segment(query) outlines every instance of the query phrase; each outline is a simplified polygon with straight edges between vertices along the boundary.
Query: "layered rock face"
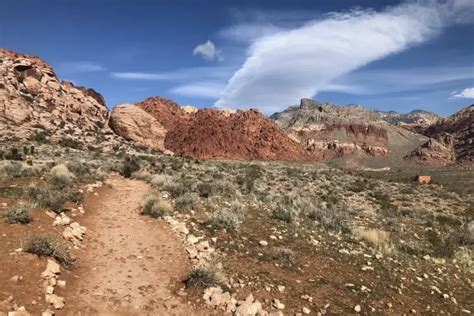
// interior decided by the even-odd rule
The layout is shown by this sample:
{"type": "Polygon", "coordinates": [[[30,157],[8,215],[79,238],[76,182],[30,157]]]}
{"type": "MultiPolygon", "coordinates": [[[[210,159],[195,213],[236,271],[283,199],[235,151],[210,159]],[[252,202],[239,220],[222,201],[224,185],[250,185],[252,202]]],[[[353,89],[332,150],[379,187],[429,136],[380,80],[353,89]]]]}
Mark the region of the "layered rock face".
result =
{"type": "Polygon", "coordinates": [[[164,140],[166,133],[165,128],[152,116],[137,106],[129,104],[125,104],[123,105],[117,106],[112,110],[110,120],[110,126],[115,133],[127,140],[132,141],[140,145],[159,150],[164,151],[164,140]]]}
{"type": "Polygon", "coordinates": [[[164,143],[166,148],[176,154],[205,159],[238,159],[245,160],[254,159],[277,160],[315,160],[319,158],[315,155],[310,155],[296,142],[288,137],[279,127],[255,110],[234,112],[206,109],[195,111],[190,111],[182,108],[173,102],[159,97],[154,97],[138,103],[137,106],[149,113],[167,129],[164,143]]]}
{"type": "Polygon", "coordinates": [[[448,117],[439,119],[434,123],[423,129],[422,133],[426,136],[431,138],[428,141],[417,148],[406,157],[410,159],[416,159],[423,162],[434,163],[444,163],[474,161],[474,105],[471,105],[448,117]]]}
{"type": "Polygon", "coordinates": [[[377,112],[368,110],[359,106],[351,106],[341,107],[326,103],[321,103],[308,99],[302,99],[299,106],[290,107],[282,112],[273,114],[271,118],[293,138],[301,144],[309,152],[322,154],[326,158],[340,157],[359,151],[372,156],[385,156],[389,151],[387,124],[377,112]]]}
{"type": "Polygon", "coordinates": [[[454,141],[452,136],[446,133],[444,136],[437,139],[431,138],[425,143],[416,148],[410,153],[405,157],[408,159],[415,159],[424,162],[432,164],[447,164],[452,162],[455,160],[454,149],[454,141]]]}
{"type": "Polygon", "coordinates": [[[27,137],[41,130],[47,130],[52,136],[59,135],[65,129],[70,130],[69,134],[82,134],[88,131],[93,132],[99,130],[106,132],[110,130],[108,126],[109,112],[101,95],[93,90],[74,86],[73,84],[61,81],[57,78],[51,66],[34,56],[12,52],[4,49],[0,49],[0,135],[13,135],[19,137],[27,137]]]}

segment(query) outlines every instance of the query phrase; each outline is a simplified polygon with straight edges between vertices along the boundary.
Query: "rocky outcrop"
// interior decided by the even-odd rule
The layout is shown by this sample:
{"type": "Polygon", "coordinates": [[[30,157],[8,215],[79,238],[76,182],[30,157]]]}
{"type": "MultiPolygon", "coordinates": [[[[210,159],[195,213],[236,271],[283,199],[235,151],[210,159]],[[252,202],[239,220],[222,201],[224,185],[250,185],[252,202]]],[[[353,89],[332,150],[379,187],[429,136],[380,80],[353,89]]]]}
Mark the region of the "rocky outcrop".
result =
{"type": "Polygon", "coordinates": [[[34,56],[12,52],[4,49],[0,49],[0,135],[10,134],[19,137],[27,137],[41,130],[45,130],[52,134],[61,134],[62,130],[68,129],[79,134],[89,131],[93,132],[100,130],[105,132],[110,131],[107,124],[109,117],[109,112],[101,95],[93,90],[75,86],[71,83],[64,82],[58,79],[51,66],[34,56]]]}
{"type": "Polygon", "coordinates": [[[325,158],[334,158],[352,154],[357,151],[373,156],[385,156],[389,151],[387,125],[376,112],[368,110],[360,106],[352,105],[345,107],[340,107],[325,103],[321,103],[308,99],[302,99],[299,106],[291,107],[280,113],[276,113],[270,117],[293,138],[297,141],[307,150],[312,153],[317,153],[325,158]]]}
{"type": "Polygon", "coordinates": [[[446,134],[442,137],[434,138],[430,138],[427,142],[421,145],[416,148],[404,158],[409,159],[414,159],[424,163],[433,164],[447,164],[451,163],[455,161],[454,148],[454,141],[452,135],[446,134]]]}
{"type": "Polygon", "coordinates": [[[307,154],[303,148],[296,142],[288,137],[281,129],[262,115],[257,110],[241,111],[228,115],[219,111],[207,109],[199,111],[185,123],[177,126],[168,132],[165,139],[165,147],[177,154],[191,156],[206,159],[213,159],[218,158],[247,160],[252,159],[277,160],[304,160],[317,159],[307,154]]]}
{"type": "Polygon", "coordinates": [[[137,106],[152,115],[167,130],[164,142],[165,148],[179,155],[188,156],[205,159],[237,159],[246,160],[253,159],[276,160],[318,160],[320,156],[308,154],[298,143],[287,136],[284,131],[256,110],[231,112],[211,109],[204,109],[196,111],[187,111],[172,101],[157,97],[153,97],[138,103],[137,106]]]}
{"type": "Polygon", "coordinates": [[[448,117],[439,119],[434,123],[425,128],[421,132],[426,136],[431,138],[428,141],[417,148],[407,155],[406,159],[415,159],[421,162],[446,164],[454,162],[460,162],[473,161],[474,157],[474,105],[471,105],[448,117]]]}
{"type": "Polygon", "coordinates": [[[110,125],[114,132],[126,139],[134,142],[140,145],[163,151],[164,149],[164,140],[166,132],[165,128],[152,116],[137,106],[128,104],[117,106],[112,110],[110,120],[110,125]]]}
{"type": "Polygon", "coordinates": [[[136,103],[136,107],[137,106],[154,117],[167,131],[171,130],[177,126],[184,124],[191,117],[193,113],[191,112],[185,112],[179,105],[172,101],[164,98],[158,97],[150,97],[143,101],[136,103]]]}

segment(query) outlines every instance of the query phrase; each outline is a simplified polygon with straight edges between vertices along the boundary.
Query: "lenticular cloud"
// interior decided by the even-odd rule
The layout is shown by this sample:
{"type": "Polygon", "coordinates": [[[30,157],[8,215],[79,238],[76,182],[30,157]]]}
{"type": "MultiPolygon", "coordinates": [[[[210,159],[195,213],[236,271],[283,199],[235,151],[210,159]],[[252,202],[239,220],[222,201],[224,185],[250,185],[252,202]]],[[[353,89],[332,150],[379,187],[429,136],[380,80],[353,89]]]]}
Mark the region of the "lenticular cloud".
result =
{"type": "MultiPolygon", "coordinates": [[[[411,3],[389,8],[382,12],[366,11],[354,11],[346,13],[334,13],[321,20],[316,20],[302,27],[257,39],[248,49],[248,57],[242,66],[232,77],[215,105],[220,107],[243,108],[257,107],[268,113],[278,110],[290,104],[295,104],[300,98],[313,96],[323,87],[338,77],[371,62],[402,51],[428,40],[439,33],[453,19],[453,7],[459,10],[459,6],[454,6],[459,1],[453,1],[442,4],[432,1],[420,3],[411,3]]],[[[464,2],[467,8],[472,10],[474,5],[464,2]]]]}

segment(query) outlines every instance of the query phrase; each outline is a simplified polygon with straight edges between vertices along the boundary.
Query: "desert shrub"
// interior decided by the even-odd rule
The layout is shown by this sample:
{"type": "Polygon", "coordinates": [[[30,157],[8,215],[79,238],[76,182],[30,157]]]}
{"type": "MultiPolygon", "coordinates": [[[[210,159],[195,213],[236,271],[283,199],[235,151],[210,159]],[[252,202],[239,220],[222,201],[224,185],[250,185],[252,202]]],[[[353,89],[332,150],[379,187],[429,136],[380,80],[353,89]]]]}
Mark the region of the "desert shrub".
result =
{"type": "Polygon", "coordinates": [[[371,246],[377,248],[381,248],[385,246],[388,242],[389,240],[389,234],[385,231],[377,229],[369,229],[362,227],[356,227],[353,231],[354,235],[359,239],[367,243],[371,246]]]}
{"type": "Polygon", "coordinates": [[[58,145],[62,146],[63,147],[77,149],[81,149],[83,148],[82,143],[77,140],[67,137],[58,141],[58,145]]]}
{"type": "Polygon", "coordinates": [[[48,182],[53,186],[61,189],[70,186],[73,182],[75,177],[73,173],[70,172],[68,168],[65,164],[59,164],[52,168],[49,175],[48,182]]]}
{"type": "Polygon", "coordinates": [[[194,210],[197,203],[199,199],[196,193],[188,192],[181,195],[175,199],[175,210],[179,212],[182,212],[188,210],[194,210]]]}
{"type": "Polygon", "coordinates": [[[29,177],[35,175],[35,169],[34,169],[30,166],[29,165],[22,162],[16,161],[4,161],[0,166],[0,170],[4,174],[9,178],[16,178],[29,177]]]}
{"type": "Polygon", "coordinates": [[[4,218],[6,223],[11,224],[17,223],[26,224],[30,223],[33,219],[28,205],[24,203],[20,202],[8,208],[4,215],[4,218]]]}
{"type": "Polygon", "coordinates": [[[202,182],[197,185],[196,189],[200,197],[207,198],[208,198],[216,194],[217,190],[217,188],[211,183],[206,182],[202,182]]]}
{"type": "Polygon", "coordinates": [[[288,223],[292,223],[298,219],[300,214],[308,212],[311,207],[311,201],[304,199],[293,194],[286,194],[276,199],[276,205],[271,213],[271,217],[288,223]]]}
{"type": "Polygon", "coordinates": [[[258,165],[250,165],[244,169],[243,174],[239,174],[236,179],[237,184],[240,186],[241,190],[242,193],[247,194],[251,193],[254,189],[255,183],[256,180],[262,177],[263,173],[263,169],[258,165]]]}
{"type": "Polygon", "coordinates": [[[128,178],[130,178],[132,174],[140,169],[140,166],[137,161],[136,158],[129,156],[128,155],[125,159],[125,160],[120,171],[120,173],[123,177],[128,178]]]}
{"type": "Polygon", "coordinates": [[[30,140],[41,144],[42,143],[47,143],[48,141],[49,134],[45,131],[39,131],[39,132],[31,136],[29,139],[30,140]]]}
{"type": "Polygon", "coordinates": [[[461,247],[460,249],[455,252],[453,257],[456,263],[467,270],[470,274],[474,273],[474,250],[467,247],[461,247]]]}
{"type": "Polygon", "coordinates": [[[23,160],[23,158],[21,154],[17,148],[11,148],[9,153],[6,154],[5,157],[6,160],[10,160],[19,161],[23,160]]]}
{"type": "Polygon", "coordinates": [[[131,178],[139,180],[141,180],[145,181],[150,182],[152,178],[152,176],[149,171],[140,169],[142,170],[135,171],[131,176],[131,178]]]}
{"type": "Polygon", "coordinates": [[[314,220],[318,221],[323,228],[327,230],[332,230],[344,233],[350,232],[348,223],[349,219],[346,211],[344,211],[344,207],[333,207],[329,208],[323,205],[318,208],[313,209],[309,214],[309,217],[314,220]]]}
{"type": "Polygon", "coordinates": [[[187,277],[185,282],[187,287],[197,288],[204,289],[209,287],[221,285],[217,274],[214,269],[207,267],[200,266],[193,269],[188,273],[187,277]]]}
{"type": "Polygon", "coordinates": [[[66,166],[69,170],[71,172],[75,175],[77,179],[86,181],[93,180],[102,180],[105,175],[105,170],[102,169],[108,169],[98,164],[94,164],[93,162],[88,162],[81,160],[73,160],[66,162],[66,166]]]}
{"type": "Polygon", "coordinates": [[[173,198],[176,198],[186,193],[187,192],[192,191],[195,186],[195,184],[196,180],[194,178],[188,177],[183,176],[183,177],[178,178],[173,181],[171,181],[163,186],[162,189],[165,191],[169,192],[173,198]]]}
{"type": "Polygon", "coordinates": [[[222,229],[232,230],[236,230],[240,224],[240,219],[238,215],[233,213],[229,210],[219,210],[209,215],[205,225],[209,225],[212,228],[217,230],[222,229]]]}
{"type": "Polygon", "coordinates": [[[35,254],[39,256],[45,256],[52,257],[58,261],[61,264],[66,267],[72,266],[74,259],[70,254],[68,250],[57,241],[53,236],[47,235],[35,235],[28,238],[23,247],[23,251],[30,253],[35,254]]]}
{"type": "Polygon", "coordinates": [[[65,203],[69,201],[72,202],[81,202],[82,196],[79,191],[75,190],[76,189],[66,187],[59,190],[43,185],[32,183],[25,190],[25,195],[34,201],[36,205],[40,207],[49,208],[55,212],[60,213],[63,209],[65,203]]]}
{"type": "Polygon", "coordinates": [[[157,189],[160,189],[167,186],[172,184],[172,181],[173,177],[168,175],[162,174],[157,174],[152,176],[150,181],[152,186],[157,189]]]}
{"type": "Polygon", "coordinates": [[[268,254],[268,259],[269,259],[276,262],[282,267],[290,267],[294,265],[296,256],[293,250],[283,247],[278,247],[274,249],[268,254]]]}
{"type": "Polygon", "coordinates": [[[173,210],[173,209],[170,203],[156,196],[149,196],[146,200],[143,207],[142,206],[141,214],[150,216],[156,218],[157,218],[172,214],[173,210]]]}
{"type": "Polygon", "coordinates": [[[394,205],[392,203],[389,195],[381,191],[374,191],[376,192],[371,192],[369,195],[374,198],[376,202],[380,205],[380,208],[383,214],[388,215],[392,214],[397,211],[397,207],[394,205]]]}

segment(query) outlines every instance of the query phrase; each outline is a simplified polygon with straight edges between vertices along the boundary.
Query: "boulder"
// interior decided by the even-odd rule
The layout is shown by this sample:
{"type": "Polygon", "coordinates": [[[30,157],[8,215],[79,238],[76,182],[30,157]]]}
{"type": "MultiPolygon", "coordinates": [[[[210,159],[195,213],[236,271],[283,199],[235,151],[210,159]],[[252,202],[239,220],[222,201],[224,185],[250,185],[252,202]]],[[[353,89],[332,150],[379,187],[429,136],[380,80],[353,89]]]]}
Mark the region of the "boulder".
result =
{"type": "Polygon", "coordinates": [[[154,118],[149,114],[140,108],[136,106],[128,104],[125,104],[115,107],[112,111],[110,119],[110,127],[119,135],[128,140],[133,141],[141,145],[153,148],[159,150],[164,150],[164,140],[166,131],[162,125],[154,118]]]}

